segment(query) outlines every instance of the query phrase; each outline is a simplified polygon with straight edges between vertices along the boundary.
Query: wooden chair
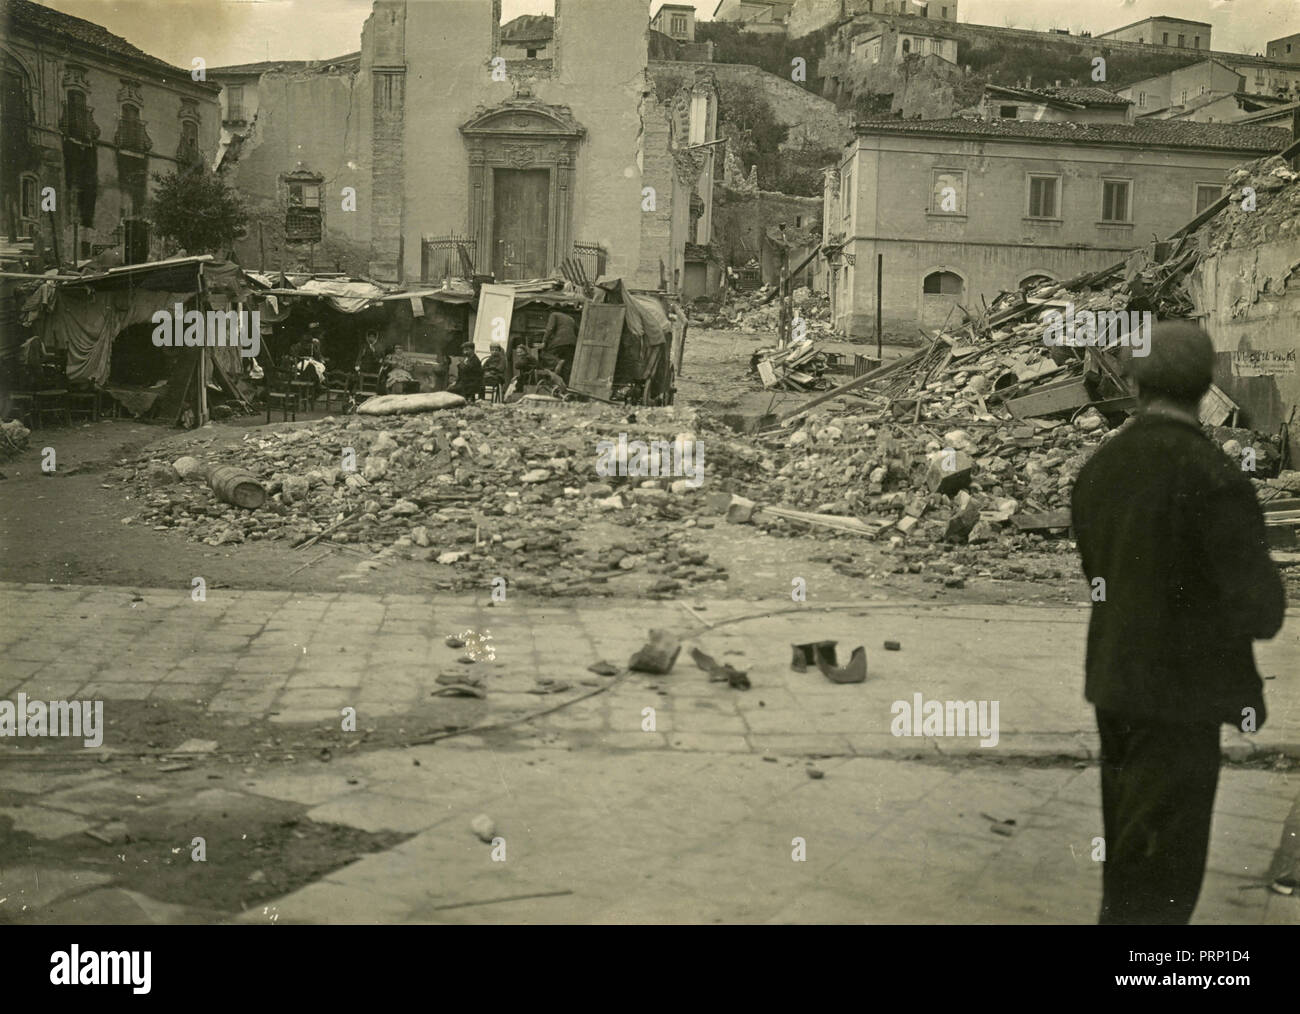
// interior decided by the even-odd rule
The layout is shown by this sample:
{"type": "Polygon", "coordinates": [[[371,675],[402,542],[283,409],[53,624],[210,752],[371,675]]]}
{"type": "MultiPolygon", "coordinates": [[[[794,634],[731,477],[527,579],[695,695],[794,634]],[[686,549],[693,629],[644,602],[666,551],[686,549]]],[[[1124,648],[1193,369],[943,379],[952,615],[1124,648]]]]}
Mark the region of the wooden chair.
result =
{"type": "Polygon", "coordinates": [[[83,389],[71,390],[68,396],[69,407],[68,412],[70,418],[86,418],[93,423],[100,419],[100,392],[95,388],[83,389]]]}
{"type": "Polygon", "coordinates": [[[374,396],[379,394],[378,383],[379,374],[377,372],[371,373],[362,372],[360,376],[361,380],[359,392],[360,396],[374,396]]]}
{"type": "Polygon", "coordinates": [[[6,417],[18,420],[23,423],[29,430],[35,428],[35,398],[33,392],[12,392],[8,397],[9,405],[6,417]]]}
{"type": "Polygon", "coordinates": [[[57,420],[61,419],[64,425],[71,426],[71,418],[68,399],[68,392],[66,388],[51,388],[33,392],[35,401],[35,412],[38,425],[44,427],[47,416],[52,416],[57,420]]]}
{"type": "Polygon", "coordinates": [[[292,372],[268,367],[265,371],[265,390],[267,409],[267,423],[270,423],[273,409],[278,406],[282,413],[282,421],[295,420],[298,407],[298,394],[293,385],[292,372]]]}

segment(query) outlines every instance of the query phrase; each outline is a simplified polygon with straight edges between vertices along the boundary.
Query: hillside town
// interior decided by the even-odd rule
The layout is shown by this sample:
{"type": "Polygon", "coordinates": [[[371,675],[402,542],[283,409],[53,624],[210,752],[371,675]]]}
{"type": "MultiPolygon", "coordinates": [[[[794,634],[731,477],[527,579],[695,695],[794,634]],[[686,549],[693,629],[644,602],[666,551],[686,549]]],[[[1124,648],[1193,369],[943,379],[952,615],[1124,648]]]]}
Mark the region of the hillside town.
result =
{"type": "Polygon", "coordinates": [[[1300,9],[1242,20],[1207,2],[1039,4],[1017,24],[976,0],[357,0],[313,40],[269,5],[0,0],[0,639],[0,924],[1175,924],[1300,924],[1300,420],[1300,9]],[[223,27],[215,42],[176,48],[186,18],[223,27]]]}

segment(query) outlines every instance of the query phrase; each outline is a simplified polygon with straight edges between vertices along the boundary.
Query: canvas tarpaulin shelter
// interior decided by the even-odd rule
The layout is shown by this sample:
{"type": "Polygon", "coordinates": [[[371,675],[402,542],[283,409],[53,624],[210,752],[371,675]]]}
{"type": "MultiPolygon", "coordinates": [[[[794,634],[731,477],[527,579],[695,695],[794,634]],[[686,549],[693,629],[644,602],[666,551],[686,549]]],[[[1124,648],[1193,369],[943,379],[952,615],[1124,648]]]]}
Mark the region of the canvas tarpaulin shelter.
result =
{"type": "Polygon", "coordinates": [[[644,398],[648,401],[667,393],[671,386],[671,369],[667,352],[672,333],[669,319],[659,300],[653,296],[630,292],[621,278],[602,278],[597,283],[597,300],[607,305],[622,305],[626,310],[614,377],[615,384],[645,383],[644,398]]]}
{"type": "MultiPolygon", "coordinates": [[[[209,257],[192,257],[119,268],[73,281],[58,283],[52,298],[39,315],[38,327],[45,345],[66,350],[68,379],[103,385],[109,380],[113,344],[120,332],[134,324],[149,323],[157,310],[174,311],[175,305],[190,300],[189,310],[200,288],[200,270],[207,291],[222,294],[233,301],[247,299],[248,290],[237,265],[214,261],[209,257]]],[[[226,372],[236,376],[243,370],[237,347],[210,348],[212,354],[226,372]]]]}

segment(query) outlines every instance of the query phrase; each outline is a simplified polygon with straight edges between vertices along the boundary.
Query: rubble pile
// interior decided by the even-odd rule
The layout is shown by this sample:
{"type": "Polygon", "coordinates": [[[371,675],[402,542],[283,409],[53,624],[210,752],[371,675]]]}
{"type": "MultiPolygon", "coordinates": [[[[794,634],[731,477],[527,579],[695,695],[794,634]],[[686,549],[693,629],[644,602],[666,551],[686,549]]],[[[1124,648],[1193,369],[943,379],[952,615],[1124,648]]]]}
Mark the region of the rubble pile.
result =
{"type": "Polygon", "coordinates": [[[1300,235],[1300,186],[1293,185],[1300,177],[1279,156],[1270,156],[1236,167],[1228,176],[1229,203],[1203,230],[1206,250],[1216,253],[1226,249],[1260,244],[1278,239],[1300,235]],[[1247,210],[1251,203],[1247,187],[1255,196],[1255,210],[1247,210]]]}
{"type": "Polygon", "coordinates": [[[213,546],[259,540],[285,540],[294,545],[333,546],[381,564],[394,557],[429,561],[437,566],[435,588],[488,590],[494,577],[507,576],[512,588],[557,594],[600,595],[609,579],[629,574],[649,582],[639,591],[659,598],[729,576],[693,543],[695,489],[689,479],[598,475],[598,444],[605,440],[675,441],[684,419],[670,409],[642,409],[633,417],[604,406],[540,405],[502,410],[474,404],[451,413],[325,419],[295,428],[251,433],[236,447],[213,447],[198,469],[194,458],[171,462],[148,457],[117,471],[117,477],[138,489],[144,505],[138,520],[159,530],[177,530],[213,546]],[[231,464],[256,475],[270,495],[263,508],[248,511],[223,502],[201,481],[210,469],[231,464]],[[590,525],[609,521],[613,536],[603,542],[592,537],[590,525]]]}
{"type": "Polygon", "coordinates": [[[823,376],[832,364],[826,354],[818,351],[811,340],[794,341],[785,349],[771,347],[758,349],[751,357],[749,369],[759,377],[764,389],[782,389],[796,391],[816,390],[830,388],[830,383],[823,376]]]}
{"type": "MultiPolygon", "coordinates": [[[[765,285],[751,292],[729,292],[727,301],[714,311],[700,310],[692,313],[692,324],[699,327],[752,332],[775,332],[779,329],[781,307],[775,286],[765,285]]],[[[791,300],[794,334],[796,338],[829,338],[833,333],[828,294],[815,292],[806,286],[793,290],[791,300]]]]}
{"type": "MultiPolygon", "coordinates": [[[[1169,241],[1150,244],[1108,269],[1001,295],[983,314],[937,333],[929,347],[854,380],[784,416],[786,426],[761,436],[767,445],[754,456],[713,453],[713,471],[738,498],[727,507],[731,520],[751,521],[777,531],[797,525],[861,535],[858,525],[907,554],[918,549],[978,547],[981,566],[991,558],[1017,559],[1033,546],[1068,548],[1067,534],[1072,484],[1091,453],[1123,426],[1136,406],[1136,389],[1127,376],[1128,361],[1142,340],[1141,325],[1123,341],[1045,341],[1065,316],[1081,319],[1123,314],[1131,326],[1146,312],[1157,318],[1193,315],[1199,308],[1191,269],[1206,255],[1238,242],[1256,242],[1300,227],[1300,177],[1274,156],[1238,168],[1230,179],[1230,202],[1219,215],[1181,230],[1169,241]],[[1241,209],[1248,186],[1257,194],[1257,213],[1241,209]]],[[[1279,436],[1230,427],[1238,407],[1214,386],[1200,408],[1206,431],[1237,464],[1244,448],[1252,448],[1254,484],[1261,503],[1285,499],[1293,493],[1293,472],[1278,473],[1282,448],[1279,436]]],[[[772,370],[791,361],[759,354],[772,370]]],[[[1025,572],[1019,561],[1001,568],[1013,574],[1025,572]]],[[[807,351],[796,345],[785,354],[796,358],[807,351]]]]}

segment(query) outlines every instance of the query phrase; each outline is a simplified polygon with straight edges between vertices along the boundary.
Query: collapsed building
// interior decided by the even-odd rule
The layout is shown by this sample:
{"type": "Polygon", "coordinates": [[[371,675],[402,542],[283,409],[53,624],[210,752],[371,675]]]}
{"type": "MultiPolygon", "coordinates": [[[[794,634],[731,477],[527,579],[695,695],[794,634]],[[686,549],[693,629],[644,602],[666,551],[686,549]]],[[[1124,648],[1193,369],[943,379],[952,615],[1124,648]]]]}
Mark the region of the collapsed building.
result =
{"type": "Polygon", "coordinates": [[[491,275],[501,280],[548,277],[567,261],[579,261],[588,277],[619,275],[638,287],[679,291],[686,271],[686,247],[709,242],[718,97],[706,68],[693,72],[663,95],[648,75],[649,32],[646,0],[560,0],[547,24],[502,25],[500,0],[377,0],[363,30],[359,53],[324,62],[251,65],[210,70],[211,79],[223,84],[223,172],[254,208],[256,220],[237,250],[242,264],[269,269],[321,263],[388,281],[437,283],[449,276],[491,275]]]}

